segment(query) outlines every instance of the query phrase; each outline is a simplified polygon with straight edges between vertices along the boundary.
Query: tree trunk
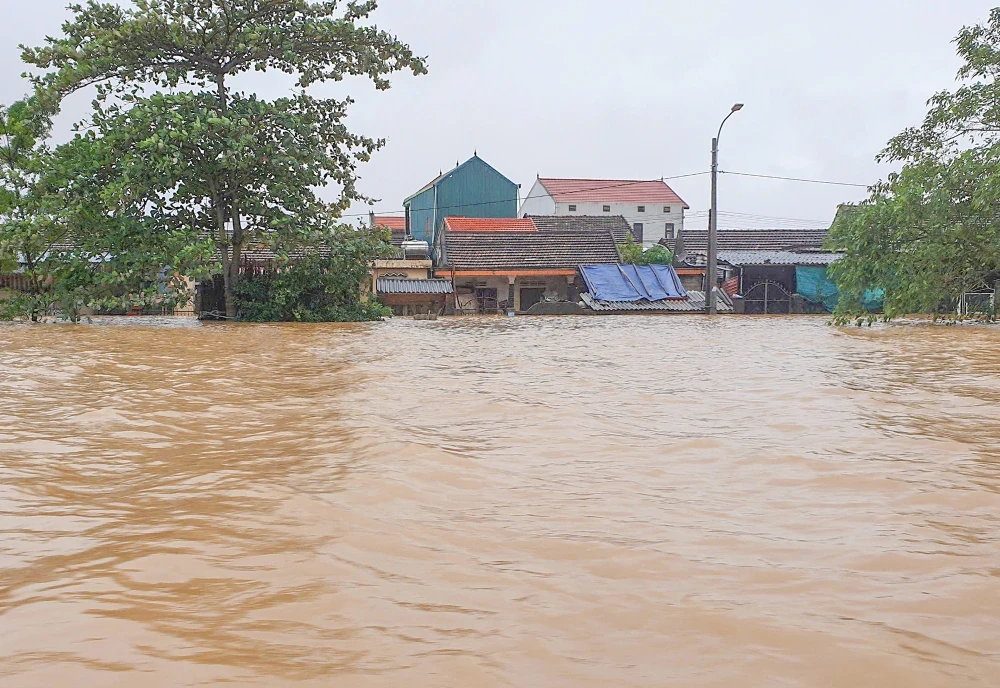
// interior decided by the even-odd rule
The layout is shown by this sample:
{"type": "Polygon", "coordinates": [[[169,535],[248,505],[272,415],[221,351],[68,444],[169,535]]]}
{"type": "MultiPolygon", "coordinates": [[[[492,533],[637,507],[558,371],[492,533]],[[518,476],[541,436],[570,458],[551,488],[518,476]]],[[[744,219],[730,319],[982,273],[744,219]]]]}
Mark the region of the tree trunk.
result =
{"type": "Polygon", "coordinates": [[[235,272],[230,265],[230,269],[224,272],[224,294],[226,313],[227,319],[233,320],[237,318],[237,311],[235,299],[235,285],[236,277],[235,272]]]}
{"type": "Polygon", "coordinates": [[[31,254],[25,248],[25,268],[24,273],[27,278],[29,301],[29,316],[30,322],[39,322],[40,318],[40,307],[42,290],[36,270],[35,262],[31,254]]]}
{"type": "Polygon", "coordinates": [[[226,308],[226,317],[229,319],[236,319],[238,314],[235,294],[235,290],[240,278],[240,264],[242,261],[242,254],[241,247],[234,243],[232,247],[233,256],[224,275],[225,296],[226,308]]]}
{"type": "MultiPolygon", "coordinates": [[[[240,272],[243,259],[242,250],[245,239],[238,208],[237,195],[230,176],[224,184],[224,189],[221,195],[224,210],[223,215],[228,215],[233,229],[231,237],[227,237],[226,243],[231,246],[232,256],[228,263],[224,262],[224,290],[226,314],[227,319],[235,319],[237,315],[237,308],[235,292],[240,280],[240,272]]],[[[225,73],[221,72],[216,75],[217,85],[217,97],[221,114],[228,115],[228,94],[225,82],[225,73]]],[[[225,224],[221,232],[226,233],[225,224]]]]}
{"type": "Polygon", "coordinates": [[[214,225],[213,236],[216,247],[221,256],[224,291],[224,306],[226,317],[231,319],[236,317],[235,296],[235,290],[239,275],[239,267],[240,253],[234,245],[233,236],[228,231],[228,223],[226,219],[227,209],[224,190],[220,186],[219,181],[209,177],[208,182],[212,198],[212,210],[214,217],[214,225]]]}

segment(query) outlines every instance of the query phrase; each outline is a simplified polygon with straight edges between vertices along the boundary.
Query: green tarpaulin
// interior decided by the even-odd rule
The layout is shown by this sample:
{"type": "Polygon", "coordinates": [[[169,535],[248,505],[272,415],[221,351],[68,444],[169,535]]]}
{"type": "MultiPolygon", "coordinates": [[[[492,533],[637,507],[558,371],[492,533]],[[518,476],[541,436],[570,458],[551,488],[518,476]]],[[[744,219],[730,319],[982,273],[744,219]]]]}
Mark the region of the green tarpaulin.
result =
{"type": "MultiPolygon", "coordinates": [[[[797,292],[804,298],[812,303],[820,304],[829,312],[833,312],[839,301],[839,291],[837,285],[828,278],[826,266],[796,266],[796,273],[797,292]]],[[[869,311],[879,310],[882,306],[885,294],[880,290],[869,290],[865,293],[864,306],[869,311]]]]}

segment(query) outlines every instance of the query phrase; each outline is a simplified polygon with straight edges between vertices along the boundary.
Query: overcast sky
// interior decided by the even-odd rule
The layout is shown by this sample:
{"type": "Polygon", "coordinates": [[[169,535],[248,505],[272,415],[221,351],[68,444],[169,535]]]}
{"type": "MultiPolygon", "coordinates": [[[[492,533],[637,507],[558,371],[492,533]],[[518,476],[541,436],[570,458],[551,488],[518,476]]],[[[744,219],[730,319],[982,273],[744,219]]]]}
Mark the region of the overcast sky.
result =
{"type": "MultiPolygon", "coordinates": [[[[399,211],[402,200],[438,173],[475,152],[527,191],[537,175],[613,179],[652,179],[709,170],[711,137],[734,101],[747,104],[725,127],[721,148],[722,170],[869,184],[886,173],[872,159],[892,135],[921,121],[929,95],[952,86],[959,64],[951,41],[963,25],[985,21],[994,0],[844,0],[826,4],[811,0],[505,0],[382,0],[374,19],[429,58],[428,76],[397,75],[392,91],[378,92],[361,80],[316,88],[316,94],[356,97],[349,121],[356,131],[388,139],[387,147],[362,169],[361,190],[378,199],[376,211],[399,211]]],[[[832,219],[837,203],[862,199],[865,190],[727,176],[719,184],[723,227],[822,225],[832,219]]],[[[46,34],[57,33],[69,0],[0,0],[0,103],[16,99],[26,91],[17,44],[40,44],[46,34]]],[[[688,228],[705,227],[710,178],[701,176],[667,182],[691,205],[688,228]]],[[[282,79],[254,75],[242,85],[271,98],[284,92],[282,79]]],[[[88,98],[81,93],[68,103],[59,131],[88,110],[88,98]]]]}

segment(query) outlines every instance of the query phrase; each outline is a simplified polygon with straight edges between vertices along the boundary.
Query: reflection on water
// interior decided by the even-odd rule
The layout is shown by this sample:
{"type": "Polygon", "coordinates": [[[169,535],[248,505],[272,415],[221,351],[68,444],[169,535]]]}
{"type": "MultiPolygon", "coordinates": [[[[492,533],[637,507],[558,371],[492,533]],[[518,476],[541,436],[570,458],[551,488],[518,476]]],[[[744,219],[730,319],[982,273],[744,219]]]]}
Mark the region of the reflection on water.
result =
{"type": "Polygon", "coordinates": [[[919,326],[837,331],[819,319],[679,318],[466,319],[331,326],[202,326],[183,320],[129,320],[86,326],[0,326],[0,684],[22,686],[192,686],[197,685],[344,686],[990,686],[1000,684],[1000,330],[919,326]]]}

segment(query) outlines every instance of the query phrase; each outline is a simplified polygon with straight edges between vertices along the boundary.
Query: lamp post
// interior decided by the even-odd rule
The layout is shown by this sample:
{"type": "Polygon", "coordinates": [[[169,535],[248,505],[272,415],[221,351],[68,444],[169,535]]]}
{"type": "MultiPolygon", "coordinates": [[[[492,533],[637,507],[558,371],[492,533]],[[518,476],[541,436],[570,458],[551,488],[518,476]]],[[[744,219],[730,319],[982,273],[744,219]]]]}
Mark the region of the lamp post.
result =
{"type": "Polygon", "coordinates": [[[717,217],[718,211],[717,198],[718,165],[719,141],[723,126],[730,117],[744,107],[744,103],[736,103],[732,108],[730,112],[721,123],[716,137],[712,139],[711,195],[711,207],[708,232],[708,250],[705,292],[706,304],[706,312],[710,315],[717,314],[715,289],[717,280],[717,217]]]}

